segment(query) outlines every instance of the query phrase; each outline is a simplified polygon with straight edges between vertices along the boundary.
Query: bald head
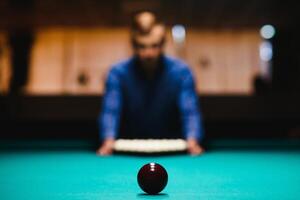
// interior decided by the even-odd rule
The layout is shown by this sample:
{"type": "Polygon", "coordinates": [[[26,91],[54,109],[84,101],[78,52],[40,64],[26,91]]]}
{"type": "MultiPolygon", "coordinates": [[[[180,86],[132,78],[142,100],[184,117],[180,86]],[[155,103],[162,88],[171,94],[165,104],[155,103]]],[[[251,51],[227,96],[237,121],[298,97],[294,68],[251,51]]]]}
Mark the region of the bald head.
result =
{"type": "Polygon", "coordinates": [[[156,33],[154,34],[160,34],[162,38],[163,37],[165,36],[165,26],[161,23],[158,22],[156,17],[153,13],[146,11],[144,12],[142,12],[135,15],[133,19],[132,28],[131,33],[132,31],[132,36],[133,40],[136,36],[142,35],[146,35],[151,34],[154,32],[156,33]]]}
{"type": "Polygon", "coordinates": [[[156,22],[156,18],[154,14],[149,12],[143,12],[138,14],[134,17],[133,24],[133,29],[137,30],[135,31],[140,31],[140,32],[145,34],[149,32],[156,22]]]}

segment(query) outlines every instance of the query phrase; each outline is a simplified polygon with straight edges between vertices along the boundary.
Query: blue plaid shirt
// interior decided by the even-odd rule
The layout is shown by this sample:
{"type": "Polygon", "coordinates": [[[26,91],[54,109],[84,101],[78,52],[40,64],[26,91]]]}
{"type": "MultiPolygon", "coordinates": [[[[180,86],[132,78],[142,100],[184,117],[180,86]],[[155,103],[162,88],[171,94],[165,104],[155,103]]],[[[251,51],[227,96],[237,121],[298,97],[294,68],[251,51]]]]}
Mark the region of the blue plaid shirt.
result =
{"type": "Polygon", "coordinates": [[[203,136],[203,131],[198,99],[194,86],[194,81],[191,72],[186,64],[179,60],[165,56],[162,56],[159,68],[153,78],[147,79],[138,63],[137,59],[133,57],[112,67],[108,75],[106,83],[106,90],[102,102],[102,108],[98,119],[100,135],[100,139],[113,138],[125,138],[129,137],[134,138],[176,138],[180,137],[185,139],[192,138],[201,140],[203,136]]]}

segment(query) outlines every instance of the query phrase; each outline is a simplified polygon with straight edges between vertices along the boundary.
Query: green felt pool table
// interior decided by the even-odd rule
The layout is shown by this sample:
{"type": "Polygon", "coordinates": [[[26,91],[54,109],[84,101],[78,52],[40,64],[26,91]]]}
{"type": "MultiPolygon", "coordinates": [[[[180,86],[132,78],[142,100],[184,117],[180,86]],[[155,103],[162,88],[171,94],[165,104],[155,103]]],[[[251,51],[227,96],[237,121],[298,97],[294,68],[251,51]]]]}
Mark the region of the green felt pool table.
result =
{"type": "Polygon", "coordinates": [[[25,199],[35,200],[48,199],[82,200],[87,199],[95,200],[116,199],[187,199],[191,200],[212,199],[230,200],[237,199],[262,199],[267,200],[300,199],[300,149],[298,145],[270,148],[263,148],[262,143],[259,147],[251,146],[246,147],[242,145],[232,148],[213,148],[202,156],[194,157],[187,155],[157,156],[150,156],[116,155],[108,157],[99,157],[89,148],[71,148],[70,146],[58,148],[48,147],[40,143],[33,148],[33,144],[27,142],[21,149],[19,144],[9,145],[8,142],[3,142],[0,151],[0,199],[6,200],[25,199]],[[160,195],[153,196],[145,195],[137,184],[137,173],[140,167],[147,162],[158,162],[166,168],[169,174],[169,180],[167,186],[160,195]]]}

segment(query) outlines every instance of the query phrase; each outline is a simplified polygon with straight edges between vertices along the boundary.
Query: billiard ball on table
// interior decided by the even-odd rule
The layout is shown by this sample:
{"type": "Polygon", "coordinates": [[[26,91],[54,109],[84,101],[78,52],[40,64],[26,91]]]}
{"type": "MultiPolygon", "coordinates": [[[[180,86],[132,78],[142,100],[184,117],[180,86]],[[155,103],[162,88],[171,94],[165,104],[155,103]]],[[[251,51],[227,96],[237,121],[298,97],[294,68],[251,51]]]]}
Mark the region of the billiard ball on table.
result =
{"type": "Polygon", "coordinates": [[[143,166],[139,171],[137,177],[138,183],[141,189],[145,192],[149,194],[157,194],[163,190],[167,184],[168,180],[168,176],[167,172],[164,167],[159,164],[155,163],[148,163],[143,166]]]}

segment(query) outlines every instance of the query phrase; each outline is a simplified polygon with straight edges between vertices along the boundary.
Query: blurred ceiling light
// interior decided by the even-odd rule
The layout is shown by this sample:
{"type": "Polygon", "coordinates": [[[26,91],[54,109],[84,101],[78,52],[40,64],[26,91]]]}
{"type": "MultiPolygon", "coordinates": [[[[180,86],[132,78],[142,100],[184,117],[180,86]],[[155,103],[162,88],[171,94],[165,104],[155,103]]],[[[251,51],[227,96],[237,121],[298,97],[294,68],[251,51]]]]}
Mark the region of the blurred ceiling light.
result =
{"type": "Polygon", "coordinates": [[[265,39],[272,39],[270,38],[274,37],[276,31],[275,30],[274,26],[270,25],[265,25],[260,29],[260,33],[261,37],[263,37],[265,39]]]}
{"type": "Polygon", "coordinates": [[[181,43],[185,41],[186,33],[185,27],[182,25],[174,25],[172,28],[172,36],[174,41],[178,43],[181,43]]]}
{"type": "Polygon", "coordinates": [[[263,41],[265,42],[262,42],[260,46],[260,50],[259,52],[261,60],[266,61],[266,62],[271,61],[273,54],[272,44],[268,41],[263,41]]]}

